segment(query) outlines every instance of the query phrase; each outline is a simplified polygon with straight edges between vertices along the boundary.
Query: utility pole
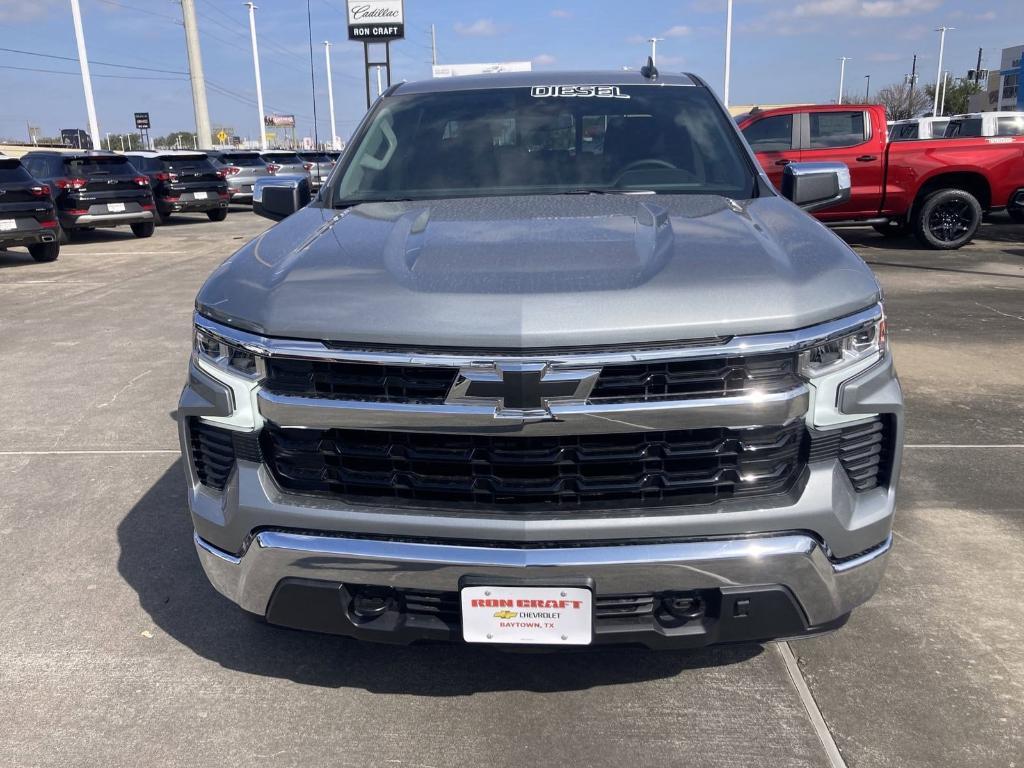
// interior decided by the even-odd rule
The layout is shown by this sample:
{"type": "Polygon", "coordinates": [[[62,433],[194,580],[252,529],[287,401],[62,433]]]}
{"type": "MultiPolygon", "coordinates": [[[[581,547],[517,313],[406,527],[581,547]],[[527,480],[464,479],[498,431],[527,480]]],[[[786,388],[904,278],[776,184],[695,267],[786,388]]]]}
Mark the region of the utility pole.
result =
{"type": "Polygon", "coordinates": [[[432,65],[436,66],[438,62],[437,61],[436,30],[434,24],[431,24],[431,45],[432,61],[432,65]]]}
{"type": "Polygon", "coordinates": [[[652,64],[656,66],[656,46],[657,42],[665,40],[662,38],[652,37],[647,39],[651,44],[651,56],[652,64]]]}
{"type": "Polygon", "coordinates": [[[331,43],[324,40],[326,64],[327,84],[328,91],[331,137],[331,145],[332,149],[337,149],[336,142],[336,137],[337,133],[336,128],[334,98],[333,93],[332,74],[330,52],[330,47],[331,43]]]}
{"type": "Polygon", "coordinates": [[[121,147],[121,151],[124,152],[125,150],[124,135],[120,133],[119,138],[119,139],[121,147]]]}
{"type": "Polygon", "coordinates": [[[99,130],[94,101],[89,68],[85,44],[79,0],[71,0],[71,5],[84,92],[93,147],[101,147],[101,136],[99,130]]]}
{"type": "Polygon", "coordinates": [[[983,48],[978,49],[977,65],[976,65],[974,81],[976,85],[980,82],[981,69],[982,65],[982,60],[983,48]]]}
{"type": "Polygon", "coordinates": [[[377,90],[377,96],[380,97],[383,91],[382,85],[381,68],[379,65],[376,68],[377,90]]]}
{"type": "Polygon", "coordinates": [[[259,58],[255,20],[255,11],[257,7],[252,1],[245,3],[249,10],[249,21],[256,86],[259,126],[259,140],[261,149],[266,151],[267,145],[264,122],[264,109],[259,58]]]}
{"type": "Polygon", "coordinates": [[[195,13],[195,0],[181,0],[182,13],[185,31],[185,35],[193,101],[197,136],[201,139],[202,149],[212,149],[212,137],[208,109],[198,30],[195,13]]]}
{"type": "Polygon", "coordinates": [[[865,102],[869,101],[870,97],[870,84],[871,74],[865,75],[866,81],[865,102]]]}
{"type": "Polygon", "coordinates": [[[847,61],[852,59],[844,56],[839,59],[841,63],[841,68],[839,86],[839,93],[837,103],[842,105],[844,94],[845,67],[847,61]]]}
{"type": "Polygon", "coordinates": [[[917,54],[915,53],[913,57],[912,68],[911,74],[904,80],[909,83],[907,114],[908,119],[914,117],[913,112],[913,93],[917,78],[916,71],[917,54]]]}
{"type": "Polygon", "coordinates": [[[730,93],[731,57],[732,27],[733,11],[733,0],[727,0],[726,38],[725,39],[725,63],[724,78],[723,99],[725,107],[729,107],[730,93]]]}
{"type": "Polygon", "coordinates": [[[940,105],[940,110],[937,116],[944,114],[945,108],[945,103],[948,80],[950,72],[946,71],[943,75],[942,86],[942,95],[940,105]]]}
{"type": "Polygon", "coordinates": [[[105,134],[106,138],[107,148],[108,151],[113,151],[112,148],[111,140],[110,136],[110,132],[106,132],[105,134]]]}
{"type": "Polygon", "coordinates": [[[933,116],[937,116],[939,107],[939,90],[942,78],[942,69],[944,49],[944,40],[947,31],[956,30],[952,27],[943,26],[934,30],[940,33],[940,44],[934,96],[933,111],[933,116]]]}

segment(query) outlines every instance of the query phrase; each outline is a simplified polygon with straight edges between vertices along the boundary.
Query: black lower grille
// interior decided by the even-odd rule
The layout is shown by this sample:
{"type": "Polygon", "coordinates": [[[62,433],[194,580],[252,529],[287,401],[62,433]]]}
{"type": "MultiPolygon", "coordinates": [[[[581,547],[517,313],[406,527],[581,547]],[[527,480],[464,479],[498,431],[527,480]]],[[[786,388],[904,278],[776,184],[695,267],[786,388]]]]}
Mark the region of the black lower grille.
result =
{"type": "Polygon", "coordinates": [[[806,432],[802,422],[783,427],[744,429],[719,428],[626,434],[525,437],[404,433],[363,430],[324,430],[265,427],[262,438],[263,456],[277,481],[285,490],[344,498],[370,498],[465,505],[490,511],[598,507],[608,504],[638,506],[711,503],[719,500],[787,492],[803,469],[802,448],[806,432]]]}
{"type": "Polygon", "coordinates": [[[891,463],[891,430],[889,418],[879,416],[866,423],[830,430],[813,431],[808,461],[839,459],[855,490],[864,491],[886,484],[891,463]]]}
{"type": "Polygon", "coordinates": [[[262,458],[258,435],[220,428],[201,421],[193,416],[189,421],[189,436],[195,473],[201,484],[216,490],[223,490],[236,459],[260,462],[262,458]]]}
{"type": "MultiPolygon", "coordinates": [[[[396,594],[402,602],[401,606],[405,613],[412,615],[434,617],[451,624],[459,624],[461,620],[461,605],[459,592],[397,590],[396,594]]],[[[651,616],[655,613],[659,597],[651,593],[632,595],[599,595],[594,597],[594,618],[599,621],[610,619],[631,619],[639,617],[651,616]]]]}

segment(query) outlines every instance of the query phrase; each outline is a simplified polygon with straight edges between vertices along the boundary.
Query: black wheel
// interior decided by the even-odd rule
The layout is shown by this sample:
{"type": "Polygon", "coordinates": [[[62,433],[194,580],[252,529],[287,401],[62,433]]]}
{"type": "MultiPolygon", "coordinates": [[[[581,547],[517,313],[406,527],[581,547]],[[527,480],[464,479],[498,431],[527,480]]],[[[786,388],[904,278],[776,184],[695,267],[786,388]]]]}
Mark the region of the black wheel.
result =
{"type": "Polygon", "coordinates": [[[153,235],[155,228],[155,224],[152,222],[143,222],[139,223],[130,224],[133,234],[138,238],[147,238],[153,235]]]}
{"type": "Polygon", "coordinates": [[[28,246],[28,250],[33,259],[37,262],[51,262],[56,260],[59,256],[60,246],[60,242],[50,242],[48,243],[39,243],[28,246]]]}
{"type": "Polygon", "coordinates": [[[209,220],[217,222],[225,220],[228,212],[226,208],[219,208],[206,211],[209,220]]]}
{"type": "Polygon", "coordinates": [[[939,250],[950,250],[957,249],[968,243],[975,235],[982,221],[982,209],[976,198],[968,192],[958,189],[942,189],[932,193],[919,205],[914,215],[914,233],[918,240],[927,247],[939,250]]]}
{"type": "Polygon", "coordinates": [[[881,235],[885,237],[901,237],[909,234],[909,225],[904,221],[890,221],[883,224],[876,224],[872,225],[873,229],[881,235]]]}
{"type": "Polygon", "coordinates": [[[1020,224],[1024,224],[1024,209],[1020,208],[1008,208],[1007,212],[1012,222],[1020,224]]]}

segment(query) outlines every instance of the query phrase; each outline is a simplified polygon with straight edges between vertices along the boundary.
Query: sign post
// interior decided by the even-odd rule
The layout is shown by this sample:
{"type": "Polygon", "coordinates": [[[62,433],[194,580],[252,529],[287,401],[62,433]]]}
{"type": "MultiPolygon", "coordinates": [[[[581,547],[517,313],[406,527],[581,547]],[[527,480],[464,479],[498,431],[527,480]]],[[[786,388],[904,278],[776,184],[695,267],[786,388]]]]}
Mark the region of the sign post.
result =
{"type": "Polygon", "coordinates": [[[134,112],[135,127],[141,132],[143,139],[143,147],[152,149],[149,138],[150,120],[150,116],[148,112],[134,112]]]}
{"type": "Polygon", "coordinates": [[[364,43],[364,68],[367,109],[371,106],[370,68],[383,66],[387,74],[387,86],[391,85],[390,41],[404,39],[404,0],[347,0],[348,24],[348,39],[364,43]],[[369,45],[383,43],[385,48],[385,61],[370,61],[369,45]]]}

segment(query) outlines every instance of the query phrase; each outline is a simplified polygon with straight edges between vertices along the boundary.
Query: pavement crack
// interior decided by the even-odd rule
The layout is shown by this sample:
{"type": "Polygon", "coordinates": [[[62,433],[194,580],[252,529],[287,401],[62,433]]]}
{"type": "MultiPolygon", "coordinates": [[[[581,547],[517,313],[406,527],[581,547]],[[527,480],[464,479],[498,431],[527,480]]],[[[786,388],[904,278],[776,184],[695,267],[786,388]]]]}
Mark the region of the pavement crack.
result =
{"type": "Polygon", "coordinates": [[[800,669],[796,659],[788,642],[781,641],[774,644],[782,658],[799,698],[805,709],[813,729],[818,737],[826,754],[830,768],[848,768],[800,669]]]}
{"type": "Polygon", "coordinates": [[[112,398],[108,401],[97,405],[96,408],[103,408],[107,407],[115,402],[117,398],[138,381],[142,378],[151,373],[153,369],[149,369],[134,377],[116,392],[112,398]]]}
{"type": "Polygon", "coordinates": [[[1024,321],[1024,316],[1016,315],[1004,312],[990,306],[983,304],[979,302],[975,302],[976,305],[984,308],[1004,317],[1024,321]]]}

